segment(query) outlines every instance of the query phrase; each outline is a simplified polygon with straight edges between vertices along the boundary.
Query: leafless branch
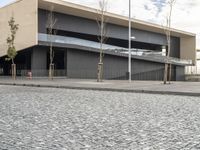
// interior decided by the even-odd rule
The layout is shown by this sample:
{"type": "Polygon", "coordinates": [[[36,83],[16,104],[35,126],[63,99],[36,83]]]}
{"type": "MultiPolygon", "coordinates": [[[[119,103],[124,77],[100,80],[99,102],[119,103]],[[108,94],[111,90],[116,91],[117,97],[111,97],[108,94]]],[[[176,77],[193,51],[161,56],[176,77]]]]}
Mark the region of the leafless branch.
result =
{"type": "Polygon", "coordinates": [[[54,8],[55,7],[51,6],[48,12],[46,26],[48,37],[50,38],[49,41],[50,49],[49,53],[50,51],[50,57],[49,55],[50,59],[49,72],[49,78],[53,79],[53,69],[54,71],[53,67],[54,69],[53,63],[54,55],[53,46],[52,42],[53,44],[53,35],[55,35],[57,31],[55,30],[55,26],[57,22],[57,20],[54,15],[54,8]]]}
{"type": "Polygon", "coordinates": [[[103,59],[104,55],[103,52],[104,54],[103,43],[104,45],[107,39],[107,31],[106,22],[107,24],[106,12],[107,8],[108,0],[99,0],[99,9],[97,11],[98,16],[97,17],[97,23],[99,31],[99,34],[98,39],[100,43],[100,52],[98,68],[98,72],[97,79],[98,77],[97,81],[102,81],[103,67],[103,59]]]}
{"type": "MultiPolygon", "coordinates": [[[[171,48],[171,19],[172,15],[173,7],[176,1],[177,0],[168,0],[167,5],[168,3],[169,9],[169,13],[166,17],[166,26],[163,26],[164,31],[166,35],[167,45],[167,62],[165,62],[164,78],[164,84],[166,84],[168,76],[168,66],[170,71],[171,71],[171,67],[171,66],[168,61],[170,56],[171,48]]],[[[169,83],[171,79],[171,72],[169,74],[169,83]]]]}

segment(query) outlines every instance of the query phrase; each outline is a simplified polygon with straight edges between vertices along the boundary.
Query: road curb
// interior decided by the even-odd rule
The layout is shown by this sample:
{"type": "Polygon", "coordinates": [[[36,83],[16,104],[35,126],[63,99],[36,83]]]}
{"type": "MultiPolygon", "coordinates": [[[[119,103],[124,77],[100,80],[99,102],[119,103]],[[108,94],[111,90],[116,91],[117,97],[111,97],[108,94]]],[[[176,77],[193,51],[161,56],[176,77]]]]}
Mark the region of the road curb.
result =
{"type": "Polygon", "coordinates": [[[183,92],[164,91],[155,91],[147,90],[143,90],[137,89],[139,90],[123,89],[106,88],[89,87],[79,87],[71,86],[55,85],[49,85],[33,84],[17,83],[0,83],[0,85],[17,86],[22,86],[33,87],[48,88],[52,88],[69,89],[86,90],[100,91],[104,91],[119,92],[136,93],[142,93],[151,94],[168,95],[173,95],[186,96],[190,96],[199,97],[200,95],[200,93],[183,92]]]}

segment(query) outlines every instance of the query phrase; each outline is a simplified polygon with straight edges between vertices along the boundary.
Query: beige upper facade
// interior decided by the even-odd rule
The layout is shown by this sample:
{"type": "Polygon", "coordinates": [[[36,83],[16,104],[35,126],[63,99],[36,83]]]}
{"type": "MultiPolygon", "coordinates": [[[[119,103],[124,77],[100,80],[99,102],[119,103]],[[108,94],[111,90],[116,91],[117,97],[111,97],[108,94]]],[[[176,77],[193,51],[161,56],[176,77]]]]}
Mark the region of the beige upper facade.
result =
{"type": "MultiPolygon", "coordinates": [[[[8,25],[8,21],[13,14],[17,24],[19,24],[19,30],[17,34],[16,40],[15,44],[18,51],[38,44],[38,8],[49,9],[53,5],[56,12],[77,16],[94,20],[96,20],[96,16],[97,10],[87,7],[60,0],[17,0],[17,1],[7,6],[0,9],[0,56],[6,55],[7,48],[6,39],[10,33],[8,25]]],[[[196,35],[192,33],[181,31],[176,29],[172,29],[171,32],[172,36],[180,37],[180,59],[188,59],[192,60],[195,65],[196,59],[196,35]]],[[[165,34],[162,26],[134,19],[132,21],[132,27],[139,29],[158,33],[165,34]]],[[[111,13],[106,13],[107,18],[109,23],[115,24],[128,27],[128,18],[123,16],[111,13]]]]}
{"type": "Polygon", "coordinates": [[[37,6],[38,8],[37,0],[20,0],[13,3],[11,4],[2,8],[0,8],[0,56],[2,56],[6,55],[7,49],[7,45],[6,40],[10,34],[10,29],[8,25],[8,22],[12,16],[14,17],[16,24],[19,24],[19,29],[17,32],[16,36],[15,45],[17,50],[21,50],[32,46],[37,44],[37,26],[38,28],[37,21],[37,6]]]}

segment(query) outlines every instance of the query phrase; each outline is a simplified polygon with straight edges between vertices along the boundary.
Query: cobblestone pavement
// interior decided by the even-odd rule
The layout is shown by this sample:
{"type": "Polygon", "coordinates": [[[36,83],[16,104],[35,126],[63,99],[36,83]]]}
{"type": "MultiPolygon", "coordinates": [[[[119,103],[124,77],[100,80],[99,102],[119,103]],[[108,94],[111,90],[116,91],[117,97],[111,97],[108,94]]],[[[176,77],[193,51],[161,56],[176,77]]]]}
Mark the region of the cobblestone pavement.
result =
{"type": "Polygon", "coordinates": [[[41,88],[20,87],[4,86],[0,86],[0,150],[89,150],[155,150],[175,150],[179,149],[184,150],[193,150],[200,149],[200,98],[196,97],[156,95],[147,94],[94,91],[41,88]]]}

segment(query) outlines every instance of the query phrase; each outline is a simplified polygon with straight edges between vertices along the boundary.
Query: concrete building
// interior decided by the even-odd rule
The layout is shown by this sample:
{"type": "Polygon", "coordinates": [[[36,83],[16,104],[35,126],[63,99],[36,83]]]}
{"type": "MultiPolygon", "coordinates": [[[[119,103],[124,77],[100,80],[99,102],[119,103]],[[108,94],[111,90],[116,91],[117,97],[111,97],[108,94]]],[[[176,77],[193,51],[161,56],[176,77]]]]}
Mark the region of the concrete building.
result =
{"type": "Polygon", "coordinates": [[[200,73],[200,49],[197,49],[196,52],[196,65],[194,66],[187,66],[185,72],[186,70],[186,75],[198,75],[199,77],[200,73]]]}
{"type": "MultiPolygon", "coordinates": [[[[97,10],[60,0],[17,0],[17,1],[0,9],[0,66],[1,74],[6,75],[10,74],[10,63],[5,61],[5,59],[7,48],[6,40],[9,34],[8,21],[13,14],[16,21],[19,25],[19,30],[17,33],[16,42],[15,42],[18,54],[15,60],[17,67],[17,75],[25,75],[28,70],[31,70],[35,76],[47,75],[49,62],[49,41],[51,40],[53,43],[55,53],[54,62],[56,69],[56,75],[61,76],[66,76],[70,78],[96,78],[97,74],[97,66],[99,59],[99,43],[98,41],[99,31],[96,19],[98,15],[97,10]],[[49,38],[46,26],[48,10],[53,6],[54,8],[54,14],[57,21],[55,26],[56,34],[53,38],[49,38]]],[[[163,76],[164,64],[166,61],[166,45],[167,47],[166,37],[163,29],[164,28],[158,25],[134,19],[132,21],[132,34],[135,38],[132,42],[132,79],[151,80],[162,80],[163,76]]],[[[127,79],[128,63],[128,57],[127,53],[128,43],[128,18],[120,15],[110,13],[106,13],[105,17],[107,18],[107,35],[108,39],[104,47],[104,79],[127,79]]],[[[172,80],[184,80],[185,66],[190,65],[194,65],[196,62],[196,52],[195,47],[196,35],[194,34],[174,29],[172,29],[171,48],[169,63],[172,63],[172,80]]]]}

